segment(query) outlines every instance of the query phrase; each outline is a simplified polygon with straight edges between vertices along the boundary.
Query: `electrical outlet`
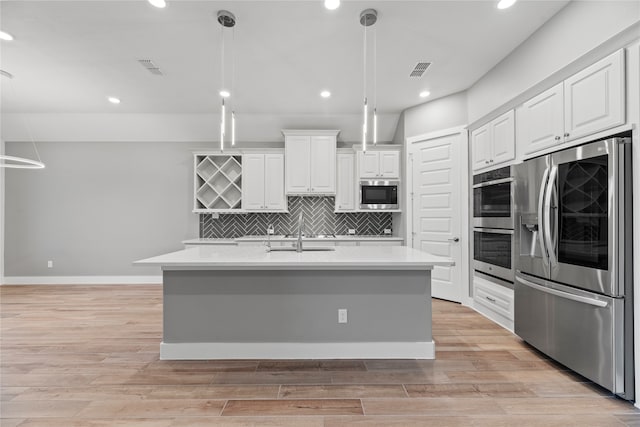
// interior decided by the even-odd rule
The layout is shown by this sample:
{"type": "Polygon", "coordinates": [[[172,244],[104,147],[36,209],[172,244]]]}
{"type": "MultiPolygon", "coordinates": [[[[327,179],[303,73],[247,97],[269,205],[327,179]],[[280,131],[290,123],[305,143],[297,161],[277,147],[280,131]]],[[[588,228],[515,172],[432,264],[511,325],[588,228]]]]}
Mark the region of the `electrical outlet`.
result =
{"type": "Polygon", "coordinates": [[[386,235],[390,235],[392,232],[392,230],[388,228],[385,228],[383,232],[386,235]]]}
{"type": "Polygon", "coordinates": [[[53,261],[51,260],[50,259],[47,263],[47,267],[49,268],[53,268],[53,261]]]}
{"type": "Polygon", "coordinates": [[[347,309],[338,309],[338,323],[347,323],[348,321],[347,313],[347,309]]]}
{"type": "Polygon", "coordinates": [[[348,234],[351,235],[355,235],[356,233],[355,229],[348,229],[348,234]]]}

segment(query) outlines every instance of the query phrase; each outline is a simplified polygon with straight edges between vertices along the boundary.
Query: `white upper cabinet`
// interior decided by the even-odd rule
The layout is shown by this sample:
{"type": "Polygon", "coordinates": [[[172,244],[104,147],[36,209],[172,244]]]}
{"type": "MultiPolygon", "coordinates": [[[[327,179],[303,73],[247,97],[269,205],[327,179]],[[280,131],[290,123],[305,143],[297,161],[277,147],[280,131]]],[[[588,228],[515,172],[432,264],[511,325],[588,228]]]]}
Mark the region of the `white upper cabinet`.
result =
{"type": "Polygon", "coordinates": [[[476,129],[471,133],[472,147],[472,166],[474,171],[490,167],[513,160],[515,157],[515,123],[514,110],[510,110],[481,127],[476,129]]]}
{"type": "Polygon", "coordinates": [[[300,131],[282,130],[285,137],[285,178],[287,194],[336,194],[336,142],[338,131],[300,131]]]}
{"type": "Polygon", "coordinates": [[[522,135],[523,151],[525,155],[537,152],[558,144],[564,131],[563,88],[563,82],[546,91],[524,103],[522,109],[520,117],[521,121],[518,126],[522,127],[520,135],[522,135]]]}
{"type": "Polygon", "coordinates": [[[520,151],[526,158],[554,148],[559,149],[564,143],[620,125],[625,124],[624,54],[624,50],[619,50],[524,103],[519,115],[518,132],[519,138],[518,143],[520,151]]]}
{"type": "Polygon", "coordinates": [[[400,178],[400,152],[397,150],[385,150],[383,151],[376,151],[358,152],[359,164],[359,174],[360,178],[400,178]]]}
{"type": "Polygon", "coordinates": [[[311,136],[290,136],[286,138],[285,152],[286,172],[286,193],[305,193],[310,192],[311,183],[309,168],[310,168],[311,136]]]}
{"type": "Polygon", "coordinates": [[[620,50],[590,66],[564,81],[565,103],[565,138],[574,139],[594,133],[601,130],[624,124],[625,120],[624,71],[624,50],[620,50]]]}
{"type": "Polygon", "coordinates": [[[243,209],[250,211],[281,211],[285,210],[284,178],[284,155],[271,153],[267,154],[252,154],[244,154],[243,161],[246,167],[243,172],[243,209]]]}
{"type": "Polygon", "coordinates": [[[352,153],[337,153],[337,183],[335,203],[335,209],[337,212],[354,211],[356,207],[356,195],[355,197],[357,183],[355,173],[355,153],[351,152],[352,153]]]}

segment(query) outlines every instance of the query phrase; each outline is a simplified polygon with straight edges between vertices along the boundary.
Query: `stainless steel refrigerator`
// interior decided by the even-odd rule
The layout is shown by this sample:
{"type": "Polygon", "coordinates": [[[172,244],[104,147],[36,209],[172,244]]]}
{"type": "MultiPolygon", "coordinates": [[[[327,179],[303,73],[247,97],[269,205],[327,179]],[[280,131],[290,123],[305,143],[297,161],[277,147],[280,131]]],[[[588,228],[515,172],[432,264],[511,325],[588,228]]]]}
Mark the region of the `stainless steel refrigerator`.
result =
{"type": "Polygon", "coordinates": [[[632,182],[630,138],[609,138],[529,160],[515,167],[514,193],[516,222],[515,233],[515,333],[533,346],[574,371],[628,400],[634,400],[633,357],[632,214],[631,186],[632,182]]]}

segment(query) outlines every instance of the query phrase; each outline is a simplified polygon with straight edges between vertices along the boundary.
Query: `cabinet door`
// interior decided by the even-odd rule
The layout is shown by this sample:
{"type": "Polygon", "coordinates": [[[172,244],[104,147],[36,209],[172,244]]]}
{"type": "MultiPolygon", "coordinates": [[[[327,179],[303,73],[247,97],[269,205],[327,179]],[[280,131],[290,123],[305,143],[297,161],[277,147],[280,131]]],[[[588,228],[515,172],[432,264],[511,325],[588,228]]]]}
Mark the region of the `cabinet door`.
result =
{"type": "Polygon", "coordinates": [[[355,209],[355,193],[356,183],[354,169],[354,153],[341,153],[337,155],[337,180],[336,187],[335,210],[338,211],[349,211],[355,209]]]}
{"type": "Polygon", "coordinates": [[[492,156],[490,160],[491,165],[497,164],[512,160],[515,158],[515,129],[514,110],[511,110],[495,119],[491,122],[492,148],[492,156]]]}
{"type": "Polygon", "coordinates": [[[287,136],[285,143],[286,181],[286,193],[306,193],[310,192],[310,176],[309,172],[310,160],[310,147],[311,137],[307,136],[287,136]]]}
{"type": "Polygon", "coordinates": [[[245,210],[261,210],[265,208],[264,197],[265,184],[264,186],[265,170],[264,164],[265,154],[245,154],[243,157],[243,174],[242,178],[243,206],[245,210]]]}
{"type": "Polygon", "coordinates": [[[518,125],[523,127],[521,134],[522,140],[518,142],[524,155],[528,155],[539,152],[560,143],[564,135],[563,83],[560,83],[524,103],[521,115],[522,123],[518,125]]]}
{"type": "Polygon", "coordinates": [[[624,50],[620,50],[565,80],[564,84],[565,100],[565,138],[574,139],[625,123],[624,66],[624,50]]]}
{"type": "Polygon", "coordinates": [[[285,210],[284,176],[284,154],[266,154],[264,157],[264,202],[266,209],[273,210],[285,210]]]}
{"type": "Polygon", "coordinates": [[[380,151],[379,154],[379,171],[381,177],[390,178],[400,178],[400,151],[380,151]]]}
{"type": "Polygon", "coordinates": [[[336,190],[336,141],[335,137],[327,136],[311,136],[310,161],[310,190],[313,193],[328,194],[335,194],[336,190]]]}
{"type": "Polygon", "coordinates": [[[491,133],[490,124],[487,124],[473,131],[471,135],[472,145],[472,164],[473,170],[481,169],[490,166],[491,146],[491,133]]]}
{"type": "Polygon", "coordinates": [[[361,178],[377,178],[379,175],[379,152],[375,151],[369,151],[367,152],[358,152],[359,160],[359,172],[361,178]]]}

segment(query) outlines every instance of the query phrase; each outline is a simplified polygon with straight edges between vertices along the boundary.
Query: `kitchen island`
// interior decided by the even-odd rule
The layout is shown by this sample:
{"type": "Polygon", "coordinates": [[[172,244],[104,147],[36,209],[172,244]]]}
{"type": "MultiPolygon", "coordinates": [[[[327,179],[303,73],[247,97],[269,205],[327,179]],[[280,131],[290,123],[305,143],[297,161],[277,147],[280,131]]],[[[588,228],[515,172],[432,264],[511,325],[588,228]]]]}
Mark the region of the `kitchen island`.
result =
{"type": "Polygon", "coordinates": [[[402,246],[337,247],[332,251],[267,252],[266,247],[214,246],[199,246],[138,261],[134,264],[160,266],[163,271],[163,341],[160,348],[160,359],[249,359],[414,358],[429,359],[436,355],[431,329],[431,270],[436,266],[454,265],[452,259],[437,256],[402,246]],[[347,310],[346,323],[339,323],[338,310],[347,310]]]}

